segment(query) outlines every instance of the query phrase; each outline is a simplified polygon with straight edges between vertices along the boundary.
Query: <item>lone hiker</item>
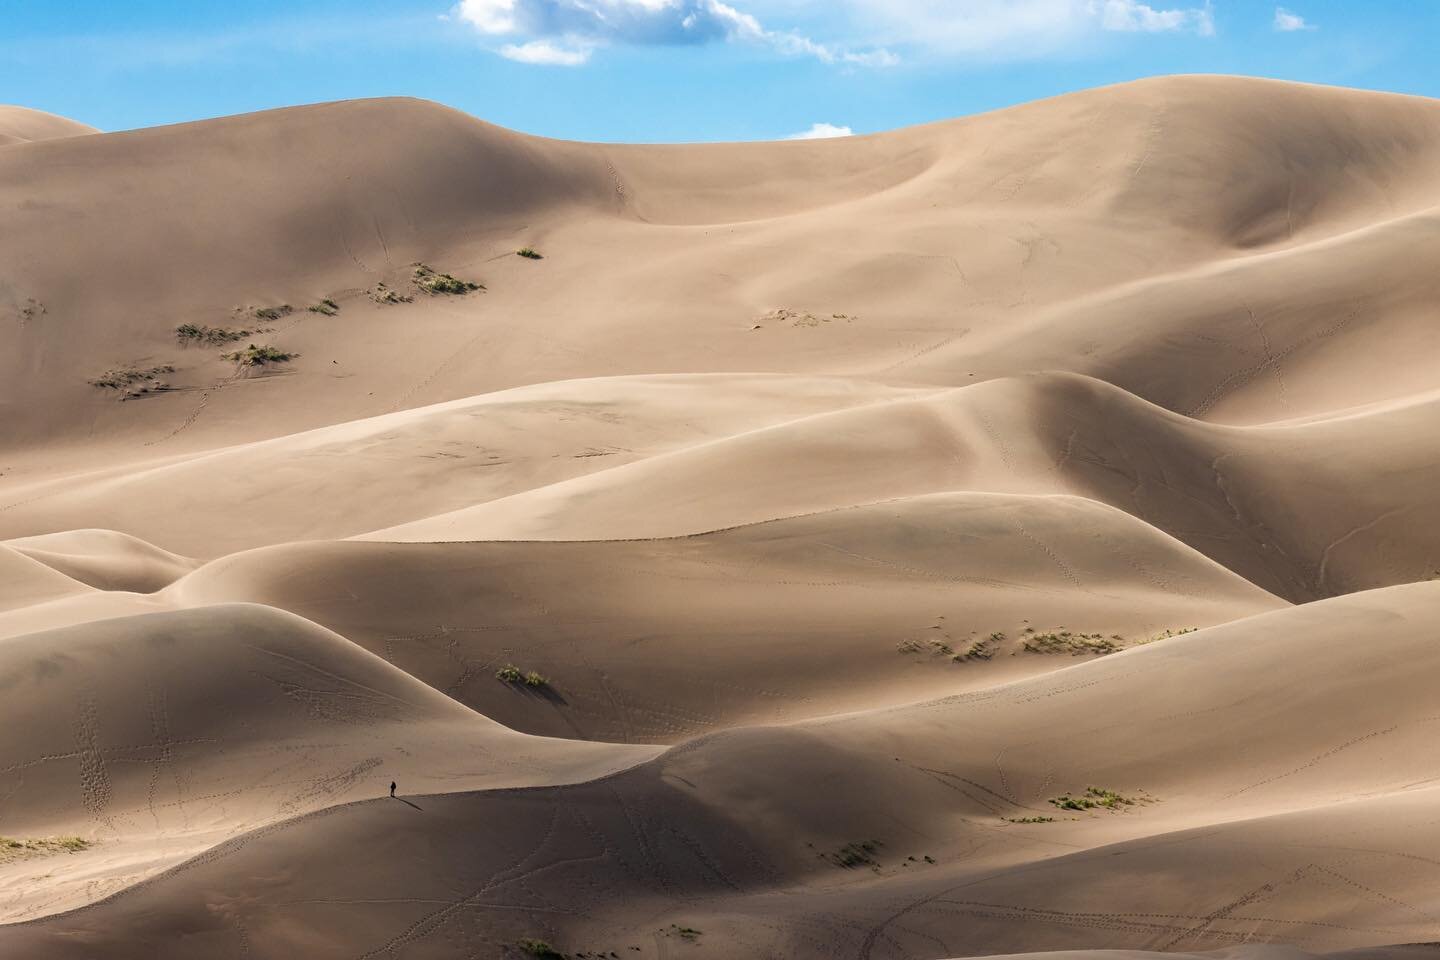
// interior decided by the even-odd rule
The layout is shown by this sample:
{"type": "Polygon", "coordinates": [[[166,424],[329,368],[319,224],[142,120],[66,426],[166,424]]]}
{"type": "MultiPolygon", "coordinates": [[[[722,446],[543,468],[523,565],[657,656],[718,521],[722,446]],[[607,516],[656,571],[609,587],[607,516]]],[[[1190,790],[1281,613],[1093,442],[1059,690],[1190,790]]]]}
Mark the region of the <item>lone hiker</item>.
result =
{"type": "Polygon", "coordinates": [[[390,796],[395,798],[397,786],[396,782],[392,781],[390,785],[390,796]]]}

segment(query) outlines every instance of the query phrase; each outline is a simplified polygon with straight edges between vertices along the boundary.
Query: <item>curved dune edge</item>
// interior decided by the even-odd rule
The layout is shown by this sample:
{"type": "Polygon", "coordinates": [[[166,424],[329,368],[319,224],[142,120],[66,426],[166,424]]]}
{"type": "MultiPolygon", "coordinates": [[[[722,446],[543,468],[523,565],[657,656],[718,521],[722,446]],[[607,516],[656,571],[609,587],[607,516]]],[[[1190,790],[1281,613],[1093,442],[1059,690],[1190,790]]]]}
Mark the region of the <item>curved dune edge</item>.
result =
{"type": "Polygon", "coordinates": [[[964,945],[963,954],[1090,945],[1208,949],[1246,940],[1303,939],[1316,953],[1424,939],[1432,923],[1391,890],[1425,890],[1435,882],[1422,820],[1432,815],[1435,787],[1408,781],[1434,766],[1421,690],[1433,682],[1435,585],[1416,585],[1366,593],[1249,618],[1039,677],[933,702],[791,726],[734,730],[692,742],[606,779],[568,786],[415,797],[424,817],[383,799],[353,803],[274,827],[93,907],[2,930],[0,942],[67,956],[143,941],[167,957],[168,929],[191,930],[185,949],[231,950],[240,926],[251,949],[278,955],[303,936],[319,935],[359,956],[463,928],[473,942],[503,942],[534,929],[574,950],[618,943],[680,923],[702,930],[730,954],[777,949],[796,956],[832,956],[911,937],[964,945]],[[1088,812],[1042,824],[1011,823],[1092,777],[1138,799],[1122,812],[1088,812]],[[1286,716],[1305,715],[1309,724],[1239,749],[1235,733],[1277,714],[1284,696],[1286,716]],[[846,871],[823,856],[857,837],[875,838],[875,871],[846,871]],[[359,915],[295,897],[297,890],[393,905],[359,915]],[[1376,617],[1390,626],[1371,659],[1356,665],[1349,647],[1376,617]],[[225,891],[230,921],[213,923],[203,890],[225,891]],[[997,764],[989,736],[1010,728],[1012,747],[997,764]],[[379,853],[390,868],[382,873],[354,869],[379,853]],[[1125,717],[1105,717],[1099,704],[1133,704],[1125,717]],[[1291,674],[1283,689],[1272,682],[1280,664],[1291,674]],[[1398,751],[1414,759],[1402,771],[1393,764],[1398,751]],[[279,874],[267,865],[279,856],[291,867],[279,874]],[[683,842],[653,844],[654,830],[683,842]],[[783,924],[756,923],[779,909],[783,924]],[[1195,707],[1218,720],[1200,725],[1195,707]],[[1126,910],[1108,907],[1124,891],[1126,910]],[[1249,909],[1219,909],[1239,898],[1249,909]],[[506,909],[469,910],[478,901],[506,909]],[[651,854],[633,861],[637,842],[651,854]]]}
{"type": "Polygon", "coordinates": [[[1430,500],[1424,495],[1437,452],[1421,424],[1434,414],[1434,398],[1297,424],[1241,428],[1208,424],[1167,412],[1101,380],[1054,373],[869,404],[794,420],[631,462],[430,518],[363,535],[362,540],[416,541],[621,539],[678,536],[858,504],[948,490],[1074,494],[1109,503],[1175,536],[1265,589],[1297,602],[1428,577],[1434,569],[1430,500]],[[1366,462],[1335,457],[1335,450],[1366,444],[1366,462]]]}
{"type": "Polygon", "coordinates": [[[380,781],[399,780],[409,792],[586,780],[653,756],[655,749],[545,740],[519,735],[487,720],[343,638],[295,615],[255,604],[231,604],[121,618],[4,640],[0,647],[9,710],[28,721],[0,741],[0,766],[12,776],[5,800],[6,833],[22,837],[77,836],[95,845],[91,851],[33,862],[24,858],[0,861],[0,907],[9,921],[65,908],[130,884],[232,836],[337,803],[385,792],[380,781]],[[37,867],[47,872],[46,884],[35,884],[31,875],[37,867]]]}
{"type": "Polygon", "coordinates": [[[0,104],[0,147],[60,138],[79,136],[98,133],[98,129],[74,120],[39,110],[18,106],[0,104]]]}
{"type": "Polygon", "coordinates": [[[199,566],[199,561],[177,555],[132,536],[110,530],[71,530],[66,532],[7,540],[3,544],[13,550],[98,590],[140,593],[153,593],[171,584],[199,566]]]}
{"type": "Polygon", "coordinates": [[[737,723],[789,721],[850,708],[901,702],[1061,667],[1086,647],[1036,654],[1024,649],[1031,634],[1066,630],[1094,637],[1108,651],[1285,605],[1164,534],[1112,508],[1075,497],[954,493],[866,505],[691,537],[629,542],[425,544],[346,542],[295,544],[244,552],[207,564],[156,595],[91,594],[0,614],[0,637],[159,609],[204,609],[221,602],[258,602],[319,622],[439,690],[510,727],[536,734],[608,741],[669,742],[737,723]],[[520,697],[493,677],[508,662],[550,678],[552,697],[520,697]]]}

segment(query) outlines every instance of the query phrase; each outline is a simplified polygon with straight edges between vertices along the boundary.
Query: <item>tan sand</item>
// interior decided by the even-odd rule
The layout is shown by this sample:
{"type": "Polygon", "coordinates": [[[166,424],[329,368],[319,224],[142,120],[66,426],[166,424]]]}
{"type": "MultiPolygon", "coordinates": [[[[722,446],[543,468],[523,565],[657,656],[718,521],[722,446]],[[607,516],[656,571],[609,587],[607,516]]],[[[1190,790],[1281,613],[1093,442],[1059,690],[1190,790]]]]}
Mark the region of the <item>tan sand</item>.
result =
{"type": "Polygon", "coordinates": [[[842,141],[692,146],[593,145],[533,139],[424,101],[352,101],[113,134],[13,106],[0,114],[0,574],[0,955],[33,958],[523,958],[526,939],[573,957],[925,960],[1019,955],[1026,960],[1420,958],[1440,955],[1440,706],[1440,455],[1439,276],[1440,102],[1242,78],[1175,77],[1094,90],[966,119],[842,141]],[[417,262],[484,288],[431,294],[413,282],[417,262]],[[251,367],[220,356],[253,343],[294,356],[251,367]]]}

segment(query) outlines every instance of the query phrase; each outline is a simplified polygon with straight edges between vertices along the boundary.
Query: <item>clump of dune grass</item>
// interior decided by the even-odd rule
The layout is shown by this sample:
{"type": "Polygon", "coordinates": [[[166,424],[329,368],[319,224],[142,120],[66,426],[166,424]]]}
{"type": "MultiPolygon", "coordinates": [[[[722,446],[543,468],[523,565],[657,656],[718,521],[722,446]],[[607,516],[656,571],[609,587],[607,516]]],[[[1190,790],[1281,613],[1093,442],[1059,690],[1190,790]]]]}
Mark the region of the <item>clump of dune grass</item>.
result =
{"type": "Polygon", "coordinates": [[[209,345],[219,345],[241,340],[259,331],[248,329],[239,329],[220,327],[213,327],[191,323],[185,323],[176,328],[176,339],[183,343],[195,343],[209,345]]]}
{"type": "Polygon", "coordinates": [[[377,282],[376,286],[369,292],[370,299],[378,304],[389,305],[413,302],[414,297],[403,293],[387,286],[384,282],[377,282]]]}
{"type": "Polygon", "coordinates": [[[412,280],[419,289],[431,295],[462,295],[477,290],[484,289],[481,284],[471,281],[460,280],[449,274],[437,272],[422,263],[416,263],[414,270],[412,280]]]}
{"type": "Polygon", "coordinates": [[[89,381],[93,386],[110,389],[123,389],[137,383],[156,380],[161,375],[175,372],[175,366],[168,364],[142,369],[132,366],[114,368],[89,381]]]}
{"type": "Polygon", "coordinates": [[[1028,637],[1023,644],[1023,649],[1028,652],[1042,654],[1068,654],[1076,656],[1091,654],[1105,655],[1117,652],[1122,649],[1124,638],[1118,635],[1105,637],[1098,633],[1074,633],[1064,630],[1056,632],[1036,633],[1028,637]]]}
{"type": "Polygon", "coordinates": [[[532,260],[539,260],[544,259],[542,255],[532,248],[527,246],[520,249],[516,252],[520,257],[532,260]]]}
{"type": "Polygon", "coordinates": [[[1093,786],[1089,786],[1084,793],[1078,796],[1064,795],[1048,800],[1051,804],[1061,809],[1083,811],[1101,808],[1114,811],[1141,802],[1152,802],[1147,798],[1138,798],[1124,796],[1113,790],[1093,786]]]}
{"type": "Polygon", "coordinates": [[[308,311],[326,316],[334,316],[338,313],[340,308],[337,302],[329,298],[324,298],[316,304],[312,305],[307,308],[308,311]]]}
{"type": "Polygon", "coordinates": [[[93,847],[94,842],[78,836],[60,836],[40,838],[19,838],[0,836],[0,863],[10,861],[31,859],[62,854],[75,854],[93,847]]]}
{"type": "Polygon", "coordinates": [[[535,671],[523,671],[512,663],[507,663],[498,670],[495,675],[497,679],[505,683],[538,688],[548,686],[549,682],[547,678],[535,671]]]}
{"type": "Polygon", "coordinates": [[[259,367],[267,365],[287,362],[299,356],[297,353],[283,351],[271,345],[258,345],[251,343],[244,349],[222,354],[222,359],[234,361],[240,366],[259,367]]]}

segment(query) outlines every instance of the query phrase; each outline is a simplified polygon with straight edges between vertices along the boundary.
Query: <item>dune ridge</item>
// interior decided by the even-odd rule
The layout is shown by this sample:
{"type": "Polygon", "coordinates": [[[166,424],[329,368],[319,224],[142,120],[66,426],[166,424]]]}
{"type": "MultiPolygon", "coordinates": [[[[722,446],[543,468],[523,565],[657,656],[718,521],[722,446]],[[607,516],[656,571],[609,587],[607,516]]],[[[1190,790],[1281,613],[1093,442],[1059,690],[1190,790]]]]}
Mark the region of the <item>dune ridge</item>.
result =
{"type": "Polygon", "coordinates": [[[523,135],[422,100],[345,101],[113,134],[13,106],[0,109],[0,353],[0,954],[42,958],[523,957],[526,941],[568,956],[1119,960],[1435,957],[1440,936],[1435,687],[1440,618],[1435,271],[1440,102],[1236,77],[1169,77],[1092,90],[954,121],[837,141],[669,146],[568,143],[523,135]],[[254,345],[272,349],[255,364],[221,356],[254,345]]]}

